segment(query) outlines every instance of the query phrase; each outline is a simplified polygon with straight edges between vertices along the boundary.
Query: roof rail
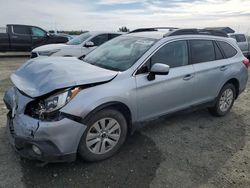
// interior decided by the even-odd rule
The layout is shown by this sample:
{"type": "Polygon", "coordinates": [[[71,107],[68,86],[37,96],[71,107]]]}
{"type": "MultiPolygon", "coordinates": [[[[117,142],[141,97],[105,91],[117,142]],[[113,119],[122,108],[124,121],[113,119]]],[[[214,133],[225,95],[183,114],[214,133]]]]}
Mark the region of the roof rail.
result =
{"type": "Polygon", "coordinates": [[[142,32],[153,31],[157,31],[161,29],[169,29],[171,31],[179,28],[171,27],[152,27],[150,28],[139,28],[131,31],[128,33],[142,32]]]}
{"type": "Polygon", "coordinates": [[[190,29],[177,29],[169,32],[164,35],[164,37],[170,36],[183,35],[210,35],[224,37],[228,37],[227,33],[226,32],[221,30],[205,29],[198,29],[192,28],[190,29]]]}
{"type": "Polygon", "coordinates": [[[235,32],[232,28],[228,27],[207,27],[203,29],[215,30],[218,30],[223,31],[227,33],[235,33],[235,32]]]}

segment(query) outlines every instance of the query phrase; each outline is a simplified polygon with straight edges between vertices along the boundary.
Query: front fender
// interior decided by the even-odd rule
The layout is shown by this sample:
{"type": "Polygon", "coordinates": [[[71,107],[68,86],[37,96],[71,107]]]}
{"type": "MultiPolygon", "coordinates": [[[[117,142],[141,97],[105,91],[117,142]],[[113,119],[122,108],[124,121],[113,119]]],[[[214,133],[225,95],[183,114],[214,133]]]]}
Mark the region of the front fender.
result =
{"type": "Polygon", "coordinates": [[[80,117],[83,119],[91,112],[98,107],[106,103],[110,103],[115,102],[121,103],[127,106],[129,109],[131,113],[132,117],[132,123],[136,118],[137,114],[136,101],[136,96],[134,92],[136,91],[135,82],[134,82],[131,77],[131,82],[124,81],[127,83],[122,83],[121,84],[122,80],[118,81],[112,81],[108,83],[96,86],[90,88],[84,89],[63,108],[61,109],[61,113],[62,112],[76,116],[80,117]]]}

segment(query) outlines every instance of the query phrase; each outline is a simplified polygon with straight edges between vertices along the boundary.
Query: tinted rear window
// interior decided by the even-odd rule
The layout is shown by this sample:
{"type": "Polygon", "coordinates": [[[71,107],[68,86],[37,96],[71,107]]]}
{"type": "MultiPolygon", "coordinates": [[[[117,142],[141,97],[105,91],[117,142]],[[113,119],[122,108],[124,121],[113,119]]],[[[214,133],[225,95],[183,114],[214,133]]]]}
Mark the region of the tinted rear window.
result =
{"type": "Polygon", "coordinates": [[[7,32],[6,28],[2,27],[0,27],[0,33],[6,33],[7,32]]]}
{"type": "Polygon", "coordinates": [[[223,51],[226,57],[226,58],[230,58],[236,55],[237,53],[236,49],[229,44],[225,42],[219,41],[218,42],[218,43],[220,47],[223,51]]]}
{"type": "Polygon", "coordinates": [[[192,40],[190,41],[191,51],[192,62],[193,64],[197,63],[201,63],[203,62],[214,61],[216,58],[215,51],[213,43],[213,41],[207,40],[192,40]]]}
{"type": "Polygon", "coordinates": [[[239,35],[235,35],[237,43],[238,42],[246,42],[246,38],[245,35],[241,34],[239,35]]]}
{"type": "Polygon", "coordinates": [[[17,34],[29,35],[30,34],[30,30],[29,27],[23,26],[13,26],[13,32],[17,34]]]}

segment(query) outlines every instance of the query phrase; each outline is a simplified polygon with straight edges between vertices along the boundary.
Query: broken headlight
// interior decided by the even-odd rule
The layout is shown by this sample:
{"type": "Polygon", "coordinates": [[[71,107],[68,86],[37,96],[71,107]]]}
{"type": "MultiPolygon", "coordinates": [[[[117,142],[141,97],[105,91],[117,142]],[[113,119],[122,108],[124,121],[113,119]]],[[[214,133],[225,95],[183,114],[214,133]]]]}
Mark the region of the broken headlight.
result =
{"type": "Polygon", "coordinates": [[[41,101],[40,101],[39,105],[41,109],[41,111],[46,112],[44,113],[49,113],[57,110],[61,108],[69,102],[80,90],[79,88],[75,88],[75,89],[64,91],[65,92],[55,94],[41,101]]]}
{"type": "Polygon", "coordinates": [[[65,91],[54,94],[47,98],[41,99],[42,98],[33,101],[28,104],[25,110],[25,114],[29,115],[32,117],[40,119],[48,119],[46,120],[53,119],[51,120],[58,118],[58,110],[64,106],[71,100],[79,93],[81,89],[78,87],[73,89],[67,90],[63,90],[65,91]]]}

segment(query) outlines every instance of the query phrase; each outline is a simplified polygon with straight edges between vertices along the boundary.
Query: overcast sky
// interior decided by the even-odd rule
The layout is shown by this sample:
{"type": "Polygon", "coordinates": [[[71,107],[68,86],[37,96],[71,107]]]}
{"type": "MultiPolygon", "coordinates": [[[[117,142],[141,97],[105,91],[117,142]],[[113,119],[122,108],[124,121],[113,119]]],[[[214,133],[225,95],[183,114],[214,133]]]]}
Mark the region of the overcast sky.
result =
{"type": "Polygon", "coordinates": [[[164,26],[187,27],[195,27],[200,28],[208,26],[230,26],[240,32],[250,33],[250,0],[39,0],[0,0],[0,27],[9,23],[28,24],[36,25],[48,29],[54,29],[77,30],[116,30],[122,26],[126,26],[131,29],[141,27],[164,26]]]}

